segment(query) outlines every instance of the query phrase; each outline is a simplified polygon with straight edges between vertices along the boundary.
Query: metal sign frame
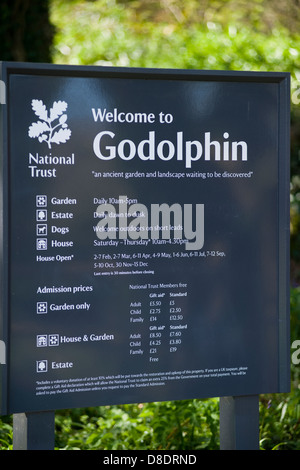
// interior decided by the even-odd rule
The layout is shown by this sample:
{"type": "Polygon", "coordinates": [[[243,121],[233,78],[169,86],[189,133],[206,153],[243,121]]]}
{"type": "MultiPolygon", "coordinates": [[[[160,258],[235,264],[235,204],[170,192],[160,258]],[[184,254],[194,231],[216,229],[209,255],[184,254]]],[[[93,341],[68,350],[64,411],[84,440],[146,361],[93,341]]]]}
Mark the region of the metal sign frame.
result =
{"type": "MultiPolygon", "coordinates": [[[[1,364],[0,409],[0,414],[30,411],[41,411],[55,408],[53,402],[43,408],[33,406],[32,410],[15,408],[11,403],[12,354],[17,354],[14,350],[15,344],[11,335],[13,331],[11,322],[12,286],[12,275],[16,284],[12,261],[13,255],[11,251],[13,229],[11,222],[14,211],[19,210],[11,199],[12,194],[11,187],[16,155],[14,148],[14,130],[10,127],[17,114],[12,107],[17,105],[15,99],[12,95],[15,85],[11,79],[17,76],[19,85],[24,77],[42,78],[67,77],[87,80],[92,79],[123,80],[127,83],[155,83],[156,91],[160,85],[177,84],[205,83],[221,85],[226,84],[243,84],[259,88],[263,85],[273,87],[277,102],[277,112],[278,132],[275,145],[277,150],[276,160],[278,181],[276,206],[277,216],[276,236],[278,249],[276,262],[277,266],[276,275],[278,318],[278,384],[275,388],[275,393],[289,391],[290,378],[289,373],[289,226],[289,78],[289,73],[241,72],[182,70],[131,69],[98,67],[85,67],[39,64],[28,64],[4,62],[1,65],[1,80],[6,86],[6,99],[1,106],[0,120],[1,144],[1,174],[2,178],[1,205],[1,249],[2,257],[0,338],[6,346],[6,364],[1,364]]],[[[195,149],[200,147],[193,142],[189,141],[190,154],[184,171],[191,167],[195,158],[195,149]]],[[[191,398],[184,394],[168,393],[162,399],[178,399],[191,398]]],[[[160,148],[161,159],[168,161],[173,148],[169,143],[169,154],[164,154],[163,143],[160,148]]],[[[219,396],[230,395],[228,387],[224,391],[220,390],[219,396]]],[[[264,393],[264,390],[250,390],[248,394],[264,393]]],[[[128,154],[125,155],[125,142],[123,146],[123,160],[129,160],[128,154]]],[[[213,137],[206,134],[208,145],[212,144],[213,137]]],[[[158,401],[161,395],[153,394],[153,400],[158,401]]],[[[152,134],[148,134],[148,145],[151,145],[152,134]]],[[[177,143],[182,136],[178,130],[177,135],[177,143]]],[[[73,182],[75,186],[80,185],[80,180],[73,182]]],[[[112,113],[107,122],[115,118],[112,113]]],[[[235,148],[242,143],[235,141],[235,148]]],[[[149,123],[153,119],[148,112],[149,123]]],[[[74,406],[71,399],[69,408],[74,406]]],[[[87,405],[84,398],[82,406],[87,405]]],[[[80,406],[76,400],[75,407],[80,406]]],[[[62,119],[61,124],[67,125],[62,119]]],[[[228,133],[224,132],[225,140],[228,133]]],[[[146,397],[141,394],[141,400],[146,397]]],[[[22,109],[22,116],[26,112],[22,109]]],[[[256,119],[263,119],[261,115],[256,119]]],[[[99,405],[103,404],[99,398],[99,405]]]]}

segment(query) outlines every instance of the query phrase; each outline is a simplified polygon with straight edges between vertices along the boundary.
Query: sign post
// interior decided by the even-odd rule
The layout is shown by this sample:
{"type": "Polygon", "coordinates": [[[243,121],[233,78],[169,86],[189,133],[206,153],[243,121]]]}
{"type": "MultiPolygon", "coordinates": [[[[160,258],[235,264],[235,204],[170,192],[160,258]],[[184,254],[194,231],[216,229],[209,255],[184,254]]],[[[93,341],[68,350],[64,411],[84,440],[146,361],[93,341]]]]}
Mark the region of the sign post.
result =
{"type": "Polygon", "coordinates": [[[41,412],[19,413],[13,415],[13,450],[54,450],[55,431],[54,426],[54,421],[55,415],[54,411],[45,411],[41,412]]]}
{"type": "Polygon", "coordinates": [[[259,450],[259,398],[257,394],[252,396],[228,397],[220,397],[220,450],[259,450]]]}
{"type": "Polygon", "coordinates": [[[287,73],[261,73],[131,69],[2,63],[1,79],[6,91],[5,104],[1,105],[2,225],[2,313],[0,325],[0,339],[6,346],[1,383],[1,413],[29,414],[68,408],[141,402],[216,397],[235,397],[229,407],[227,398],[221,398],[221,416],[243,416],[244,397],[256,397],[261,393],[280,393],[289,391],[289,77],[287,73]]]}

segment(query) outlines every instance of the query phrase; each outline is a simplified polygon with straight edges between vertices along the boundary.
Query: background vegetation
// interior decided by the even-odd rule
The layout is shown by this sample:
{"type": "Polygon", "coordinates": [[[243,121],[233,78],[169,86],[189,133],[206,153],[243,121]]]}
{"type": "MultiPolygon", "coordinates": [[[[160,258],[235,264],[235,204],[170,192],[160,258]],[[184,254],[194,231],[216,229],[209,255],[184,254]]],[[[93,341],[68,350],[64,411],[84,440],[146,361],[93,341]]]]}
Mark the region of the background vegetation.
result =
{"type": "MultiPolygon", "coordinates": [[[[113,66],[262,71],[287,71],[291,73],[291,322],[291,343],[300,337],[300,107],[300,0],[294,0],[66,0],[22,0],[2,0],[0,6],[0,59],[90,65],[109,65],[113,66]]],[[[56,449],[219,449],[219,420],[218,399],[210,399],[91,408],[56,412],[56,449]]],[[[260,397],[260,427],[261,449],[300,449],[300,396],[299,383],[300,365],[292,365],[292,390],[290,394],[260,397]]],[[[0,419],[0,445],[4,450],[12,447],[11,416],[0,419]]]]}

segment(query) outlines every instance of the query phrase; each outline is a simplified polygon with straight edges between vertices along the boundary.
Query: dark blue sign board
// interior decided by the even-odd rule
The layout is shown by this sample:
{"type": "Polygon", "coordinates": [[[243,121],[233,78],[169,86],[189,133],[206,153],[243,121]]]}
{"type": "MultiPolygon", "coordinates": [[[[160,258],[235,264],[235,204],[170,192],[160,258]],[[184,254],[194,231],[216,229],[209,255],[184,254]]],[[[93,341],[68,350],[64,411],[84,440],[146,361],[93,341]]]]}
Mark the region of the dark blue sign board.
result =
{"type": "Polygon", "coordinates": [[[1,340],[6,344],[6,364],[1,366],[1,413],[6,414],[98,405],[289,392],[289,74],[133,69],[2,63],[1,78],[6,88],[6,101],[1,106],[2,221],[1,340]]]}

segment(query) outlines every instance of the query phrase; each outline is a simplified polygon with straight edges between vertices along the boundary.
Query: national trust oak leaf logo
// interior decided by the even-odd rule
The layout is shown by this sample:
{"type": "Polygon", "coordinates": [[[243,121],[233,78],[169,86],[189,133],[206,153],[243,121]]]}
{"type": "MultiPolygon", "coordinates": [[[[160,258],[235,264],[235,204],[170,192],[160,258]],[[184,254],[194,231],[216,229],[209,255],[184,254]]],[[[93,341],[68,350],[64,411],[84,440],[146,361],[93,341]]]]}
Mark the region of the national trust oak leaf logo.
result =
{"type": "Polygon", "coordinates": [[[65,114],[68,104],[64,101],[55,101],[52,106],[49,112],[42,100],[33,99],[31,103],[34,112],[39,117],[38,121],[31,124],[28,133],[29,137],[34,138],[38,138],[39,142],[46,142],[51,150],[51,144],[54,143],[59,144],[64,143],[70,139],[71,131],[68,127],[67,120],[67,114],[65,114]]]}

